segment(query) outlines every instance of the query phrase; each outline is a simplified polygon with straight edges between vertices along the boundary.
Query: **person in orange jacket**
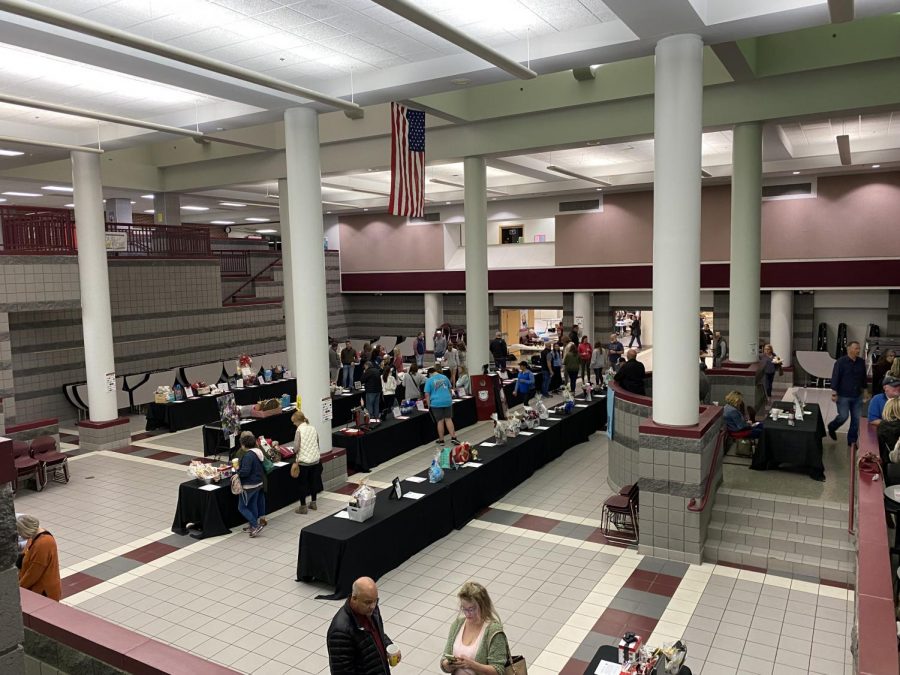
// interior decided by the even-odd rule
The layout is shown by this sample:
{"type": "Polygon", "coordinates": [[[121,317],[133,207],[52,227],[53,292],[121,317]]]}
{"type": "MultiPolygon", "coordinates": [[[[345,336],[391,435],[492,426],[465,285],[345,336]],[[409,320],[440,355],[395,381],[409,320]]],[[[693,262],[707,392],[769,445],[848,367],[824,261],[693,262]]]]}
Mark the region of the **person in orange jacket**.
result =
{"type": "Polygon", "coordinates": [[[27,514],[17,516],[17,530],[20,537],[27,539],[18,576],[20,587],[26,589],[60,602],[62,595],[57,544],[52,534],[41,527],[38,518],[27,514]]]}

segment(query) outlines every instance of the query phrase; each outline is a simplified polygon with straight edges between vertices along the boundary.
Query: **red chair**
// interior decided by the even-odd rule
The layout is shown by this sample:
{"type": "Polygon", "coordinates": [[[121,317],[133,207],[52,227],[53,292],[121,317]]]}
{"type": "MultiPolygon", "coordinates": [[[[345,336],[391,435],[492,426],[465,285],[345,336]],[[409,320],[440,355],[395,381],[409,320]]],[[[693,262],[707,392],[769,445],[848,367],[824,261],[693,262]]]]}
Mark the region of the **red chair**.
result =
{"type": "Polygon", "coordinates": [[[601,518],[601,531],[608,540],[619,543],[630,544],[637,544],[639,539],[638,513],[639,509],[639,489],[636,483],[626,488],[630,488],[625,495],[621,493],[625,491],[624,487],[619,493],[608,498],[604,503],[601,518]]]}
{"type": "Polygon", "coordinates": [[[34,438],[31,443],[31,455],[43,464],[45,479],[63,483],[69,483],[68,455],[58,451],[55,438],[47,435],[34,438]]]}
{"type": "Polygon", "coordinates": [[[745,458],[752,458],[755,453],[757,445],[757,439],[751,438],[751,430],[749,428],[738,431],[728,431],[726,437],[726,441],[723,454],[727,454],[733,445],[734,448],[734,456],[745,458]]]}
{"type": "Polygon", "coordinates": [[[33,476],[35,479],[37,491],[41,491],[46,483],[46,476],[43,465],[41,462],[30,455],[30,443],[22,441],[17,441],[13,440],[13,455],[17,476],[13,487],[14,493],[17,492],[19,480],[33,476]]]}

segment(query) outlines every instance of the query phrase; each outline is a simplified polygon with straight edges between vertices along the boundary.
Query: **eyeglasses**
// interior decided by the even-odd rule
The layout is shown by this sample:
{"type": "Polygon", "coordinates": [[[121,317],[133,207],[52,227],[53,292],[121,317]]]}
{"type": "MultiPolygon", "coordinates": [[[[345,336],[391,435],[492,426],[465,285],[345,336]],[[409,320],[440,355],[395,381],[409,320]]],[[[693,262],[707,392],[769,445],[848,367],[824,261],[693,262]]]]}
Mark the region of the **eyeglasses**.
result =
{"type": "Polygon", "coordinates": [[[476,604],[476,606],[469,607],[461,606],[461,610],[465,615],[470,616],[474,615],[478,612],[478,608],[476,604]]]}

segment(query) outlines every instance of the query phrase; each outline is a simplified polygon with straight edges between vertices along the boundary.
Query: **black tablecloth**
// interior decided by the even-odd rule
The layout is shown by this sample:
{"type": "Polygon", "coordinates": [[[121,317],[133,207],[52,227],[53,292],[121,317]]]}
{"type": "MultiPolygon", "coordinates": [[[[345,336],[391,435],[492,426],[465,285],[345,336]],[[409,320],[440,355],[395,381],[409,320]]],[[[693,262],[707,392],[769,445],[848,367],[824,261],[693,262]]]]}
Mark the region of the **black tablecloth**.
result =
{"type": "MultiPolygon", "coordinates": [[[[188,533],[188,525],[193,523],[193,529],[199,529],[192,536],[203,538],[228,534],[231,528],[246,522],[237,507],[239,497],[231,493],[229,480],[222,481],[217,489],[209,491],[203,490],[204,482],[197,480],[190,480],[180,485],[175,515],[172,526],[172,531],[183,535],[188,533]]],[[[267,475],[266,512],[271,513],[300,499],[300,481],[290,478],[290,463],[281,466],[277,466],[267,475]]]]}
{"type": "MultiPolygon", "coordinates": [[[[295,425],[291,421],[293,410],[287,412],[283,412],[264,418],[257,418],[241,425],[240,431],[251,431],[255,437],[264,436],[280,443],[285,443],[293,441],[296,429],[295,425]]],[[[203,426],[203,438],[204,456],[217,455],[230,452],[233,447],[229,443],[229,438],[225,436],[220,426],[216,424],[203,426]]]]}
{"type": "Polygon", "coordinates": [[[446,471],[444,480],[437,484],[403,482],[403,491],[426,494],[420,499],[389,500],[389,490],[379,491],[374,515],[370,520],[360,523],[334,517],[325,518],[300,530],[297,572],[297,580],[317,579],[332,585],[336,592],[329,599],[346,597],[354,580],[361,576],[370,576],[376,579],[455,528],[461,528],[482,509],[495,501],[529,477],[538,469],[606,424],[606,398],[600,398],[576,408],[569,416],[542,421],[547,430],[533,430],[530,435],[521,435],[500,446],[491,447],[477,446],[482,464],[479,468],[463,468],[456,471],[446,471]]]}
{"type": "MultiPolygon", "coordinates": [[[[752,467],[758,469],[777,468],[781,463],[808,468],[811,475],[816,476],[824,475],[822,440],[826,433],[818,404],[808,403],[805,407],[811,414],[805,415],[803,421],[797,420],[791,427],[786,419],[773,420],[767,417],[763,423],[764,431],[754,457],[752,467]]],[[[786,402],[774,402],[773,407],[785,410],[793,410],[793,404],[786,402]]]]}
{"type": "MultiPolygon", "coordinates": [[[[148,404],[146,416],[146,430],[153,430],[164,426],[173,432],[213,422],[219,419],[220,415],[218,401],[220,394],[213,396],[197,396],[182,402],[161,404],[153,403],[148,404]]],[[[251,405],[268,398],[279,398],[286,392],[294,402],[296,396],[296,378],[277,380],[267,384],[231,390],[238,405],[251,405]]]]}
{"type": "MultiPolygon", "coordinates": [[[[347,449],[347,464],[361,471],[369,471],[374,467],[403,453],[437,438],[436,425],[429,412],[414,411],[408,415],[409,419],[405,420],[388,419],[367,433],[351,435],[338,430],[332,433],[332,446],[347,449]]],[[[475,424],[477,417],[474,398],[455,400],[453,406],[453,420],[456,428],[460,429],[475,424]]]]}

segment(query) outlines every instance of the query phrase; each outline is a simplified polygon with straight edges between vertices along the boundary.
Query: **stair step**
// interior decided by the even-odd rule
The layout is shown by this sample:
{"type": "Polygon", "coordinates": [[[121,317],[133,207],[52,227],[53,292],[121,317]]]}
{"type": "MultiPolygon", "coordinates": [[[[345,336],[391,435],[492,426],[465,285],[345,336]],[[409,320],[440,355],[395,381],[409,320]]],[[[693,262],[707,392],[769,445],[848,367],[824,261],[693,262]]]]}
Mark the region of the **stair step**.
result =
{"type": "Polygon", "coordinates": [[[821,517],[833,520],[840,520],[847,517],[847,504],[841,503],[747,491],[727,488],[722,487],[717,491],[716,500],[717,504],[742,507],[777,513],[821,517]]]}
{"type": "Polygon", "coordinates": [[[710,522],[708,536],[724,542],[747,545],[751,547],[801,555],[811,555],[830,560],[846,562],[854,560],[856,554],[854,545],[849,540],[835,540],[812,536],[806,536],[743,526],[732,526],[719,522],[710,522]]]}
{"type": "Polygon", "coordinates": [[[841,540],[847,536],[846,527],[846,520],[833,520],[820,517],[776,513],[748,508],[728,506],[721,506],[716,504],[713,509],[711,517],[712,521],[745,526],[808,536],[816,536],[826,539],[841,540]]]}
{"type": "Polygon", "coordinates": [[[760,568],[773,573],[799,576],[845,583],[855,583],[855,561],[838,561],[821,558],[817,556],[783,552],[737,543],[722,541],[710,536],[704,547],[703,559],[708,562],[722,562],[760,568]]]}

